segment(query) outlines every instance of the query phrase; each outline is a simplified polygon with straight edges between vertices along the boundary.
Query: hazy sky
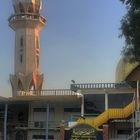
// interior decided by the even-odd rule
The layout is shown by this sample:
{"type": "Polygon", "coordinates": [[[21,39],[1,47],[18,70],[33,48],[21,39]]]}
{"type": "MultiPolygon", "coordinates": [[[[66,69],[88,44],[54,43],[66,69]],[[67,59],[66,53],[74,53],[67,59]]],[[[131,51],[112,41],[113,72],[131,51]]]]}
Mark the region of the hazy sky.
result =
{"type": "MultiPolygon", "coordinates": [[[[69,83],[70,85],[72,79],[79,83],[104,82],[115,82],[115,69],[118,61],[120,57],[120,53],[121,49],[124,44],[123,40],[118,38],[119,33],[120,21],[125,12],[125,8],[119,0],[43,0],[43,10],[42,14],[47,18],[47,24],[43,30],[41,34],[41,70],[44,75],[45,81],[44,85],[44,89],[57,88],[69,88],[69,83]]],[[[0,96],[11,96],[11,86],[9,80],[9,74],[14,72],[14,32],[9,28],[7,19],[13,12],[12,4],[12,0],[1,0],[0,9],[1,9],[0,16],[0,82],[0,96]]]]}

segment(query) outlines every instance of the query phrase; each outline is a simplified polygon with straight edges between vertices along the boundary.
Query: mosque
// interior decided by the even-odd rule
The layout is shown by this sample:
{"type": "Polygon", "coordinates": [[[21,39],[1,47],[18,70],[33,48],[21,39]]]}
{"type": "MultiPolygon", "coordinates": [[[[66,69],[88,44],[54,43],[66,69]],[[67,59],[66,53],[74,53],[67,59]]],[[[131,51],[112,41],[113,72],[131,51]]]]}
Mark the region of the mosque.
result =
{"type": "Polygon", "coordinates": [[[74,83],[74,80],[69,89],[58,89],[46,90],[42,89],[43,81],[43,75],[40,70],[40,32],[46,23],[46,19],[41,15],[42,7],[42,0],[13,0],[14,14],[9,17],[9,26],[15,31],[15,69],[14,74],[10,75],[10,78],[12,90],[12,97],[7,98],[3,97],[0,97],[0,140],[123,140],[140,139],[140,133],[139,129],[140,125],[139,108],[139,94],[140,66],[138,63],[130,64],[122,58],[119,62],[116,69],[116,83],[74,83]]]}

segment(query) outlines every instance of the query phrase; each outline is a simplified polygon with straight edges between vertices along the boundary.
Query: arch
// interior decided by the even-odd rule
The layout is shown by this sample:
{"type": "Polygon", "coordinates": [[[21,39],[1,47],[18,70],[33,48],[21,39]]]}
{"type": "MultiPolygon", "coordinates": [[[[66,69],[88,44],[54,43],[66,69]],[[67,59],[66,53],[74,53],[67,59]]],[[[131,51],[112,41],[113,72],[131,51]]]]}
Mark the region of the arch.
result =
{"type": "Polygon", "coordinates": [[[24,90],[23,87],[21,80],[18,80],[18,88],[17,86],[18,91],[23,91],[24,90]]]}
{"type": "Polygon", "coordinates": [[[30,3],[28,8],[28,12],[31,13],[33,13],[33,5],[34,4],[30,3]]]}
{"type": "Polygon", "coordinates": [[[33,79],[32,79],[29,86],[29,91],[31,91],[35,90],[35,84],[33,79]]]}
{"type": "Polygon", "coordinates": [[[25,12],[23,4],[20,2],[19,3],[19,12],[24,13],[25,12]]]}

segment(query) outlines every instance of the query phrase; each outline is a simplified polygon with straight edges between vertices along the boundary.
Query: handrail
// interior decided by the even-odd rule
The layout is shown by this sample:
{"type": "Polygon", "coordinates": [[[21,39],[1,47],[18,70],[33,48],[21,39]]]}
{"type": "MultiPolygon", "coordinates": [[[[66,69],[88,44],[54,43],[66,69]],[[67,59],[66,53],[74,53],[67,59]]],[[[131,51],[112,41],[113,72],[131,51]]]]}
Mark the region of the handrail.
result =
{"type": "Polygon", "coordinates": [[[128,140],[136,140],[140,139],[140,129],[138,130],[133,134],[126,139],[128,140]]]}
{"type": "Polygon", "coordinates": [[[56,89],[54,90],[37,90],[23,91],[17,91],[17,96],[77,96],[77,94],[73,91],[69,89],[56,89]]]}
{"type": "Polygon", "coordinates": [[[80,89],[119,89],[128,88],[132,88],[131,85],[130,85],[127,83],[82,83],[80,84],[71,84],[71,90],[75,91],[77,88],[77,90],[80,89]]]}
{"type": "MultiPolygon", "coordinates": [[[[25,129],[23,128],[37,129],[45,129],[46,127],[46,122],[44,121],[25,121],[23,122],[15,122],[17,123],[13,122],[8,122],[8,125],[13,125],[14,123],[15,128],[21,128],[25,129]]],[[[59,128],[62,122],[60,121],[49,121],[48,124],[49,122],[49,127],[50,129],[55,128],[59,128]]]]}

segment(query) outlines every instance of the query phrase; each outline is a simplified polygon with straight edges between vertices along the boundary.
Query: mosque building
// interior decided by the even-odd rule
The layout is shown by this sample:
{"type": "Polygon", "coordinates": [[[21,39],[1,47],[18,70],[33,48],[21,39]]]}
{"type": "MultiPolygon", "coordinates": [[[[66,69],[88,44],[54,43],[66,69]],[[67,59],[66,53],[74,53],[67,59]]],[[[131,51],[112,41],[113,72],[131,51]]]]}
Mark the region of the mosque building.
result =
{"type": "Polygon", "coordinates": [[[135,82],[140,79],[140,66],[138,63],[132,64],[129,63],[122,58],[119,62],[116,69],[116,83],[73,83],[70,85],[70,89],[56,89],[46,90],[42,89],[44,79],[40,69],[40,33],[46,23],[46,19],[41,15],[42,7],[42,0],[12,0],[14,14],[9,17],[9,25],[15,33],[15,61],[14,74],[10,74],[10,78],[12,90],[12,97],[7,98],[3,97],[0,97],[0,140],[128,140],[132,139],[132,135],[139,134],[140,137],[139,127],[140,127],[138,114],[139,112],[139,82],[135,82]],[[133,120],[137,118],[135,122],[133,120]]]}

